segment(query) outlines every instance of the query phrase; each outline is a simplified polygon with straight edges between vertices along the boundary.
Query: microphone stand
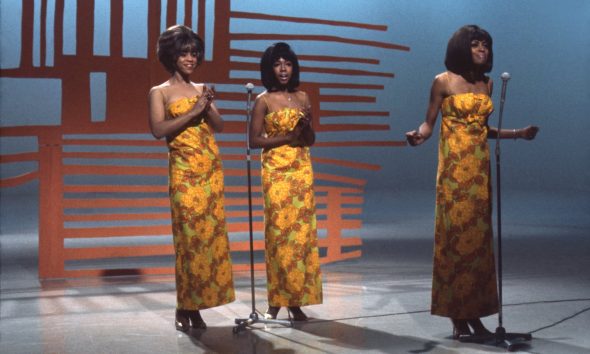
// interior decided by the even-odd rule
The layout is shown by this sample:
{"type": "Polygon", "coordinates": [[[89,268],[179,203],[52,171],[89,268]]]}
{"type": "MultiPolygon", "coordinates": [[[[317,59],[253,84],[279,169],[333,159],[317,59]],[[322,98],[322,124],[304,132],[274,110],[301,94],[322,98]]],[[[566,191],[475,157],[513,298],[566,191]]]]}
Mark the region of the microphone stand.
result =
{"type": "Polygon", "coordinates": [[[285,320],[267,319],[256,309],[255,296],[254,262],[253,218],[252,205],[251,172],[251,160],[249,136],[251,113],[251,102],[252,90],[254,86],[251,82],[245,85],[247,92],[246,126],[246,144],[248,195],[249,236],[250,267],[251,295],[251,308],[252,312],[248,318],[236,318],[235,321],[236,326],[233,327],[232,331],[235,335],[247,327],[257,323],[263,323],[280,324],[286,326],[292,327],[294,323],[290,320],[285,320]]]}
{"type": "Polygon", "coordinates": [[[503,277],[502,271],[503,267],[502,262],[502,244],[501,211],[501,185],[500,162],[500,133],[502,125],[503,109],[505,100],[507,83],[511,77],[509,73],[505,72],[501,74],[502,86],[499,115],[496,140],[495,145],[496,171],[496,187],[497,209],[497,240],[498,256],[497,256],[499,308],[498,317],[498,326],[495,333],[484,335],[472,335],[462,336],[458,339],[462,342],[499,345],[504,346],[509,352],[517,347],[526,344],[525,341],[530,341],[533,336],[529,333],[507,333],[503,325],[503,313],[502,309],[503,305],[502,289],[503,277]]]}

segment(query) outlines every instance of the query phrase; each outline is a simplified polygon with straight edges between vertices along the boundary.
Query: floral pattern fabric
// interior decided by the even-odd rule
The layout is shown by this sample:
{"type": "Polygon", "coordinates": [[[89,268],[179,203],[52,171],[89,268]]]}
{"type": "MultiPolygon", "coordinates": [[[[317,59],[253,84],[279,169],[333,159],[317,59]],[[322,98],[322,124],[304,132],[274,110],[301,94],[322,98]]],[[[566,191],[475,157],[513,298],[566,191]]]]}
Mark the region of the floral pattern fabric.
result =
{"type": "MultiPolygon", "coordinates": [[[[175,268],[176,274],[177,308],[187,310],[199,310],[217,306],[234,301],[235,296],[224,206],[224,178],[219,151],[212,132],[207,124],[201,120],[192,124],[175,136],[168,139],[169,157],[169,192],[172,216],[172,226],[174,245],[176,256],[175,268]]],[[[197,101],[197,97],[178,100],[167,106],[168,114],[172,119],[190,110],[197,101]]]]}
{"type": "MultiPolygon", "coordinates": [[[[316,214],[313,185],[313,173],[309,147],[283,145],[279,147],[262,150],[262,182],[264,199],[265,236],[268,301],[270,306],[302,306],[322,303],[322,288],[317,235],[316,214]]],[[[300,110],[288,108],[266,115],[264,122],[266,134],[271,137],[286,134],[294,128],[301,114],[300,110]]]]}
{"type": "Polygon", "coordinates": [[[435,237],[431,314],[460,319],[480,318],[498,312],[498,301],[495,262],[493,251],[493,232],[491,224],[490,168],[489,149],[487,139],[488,129],[487,120],[494,108],[489,95],[466,93],[446,97],[441,106],[442,118],[440,133],[436,190],[435,237]]]}

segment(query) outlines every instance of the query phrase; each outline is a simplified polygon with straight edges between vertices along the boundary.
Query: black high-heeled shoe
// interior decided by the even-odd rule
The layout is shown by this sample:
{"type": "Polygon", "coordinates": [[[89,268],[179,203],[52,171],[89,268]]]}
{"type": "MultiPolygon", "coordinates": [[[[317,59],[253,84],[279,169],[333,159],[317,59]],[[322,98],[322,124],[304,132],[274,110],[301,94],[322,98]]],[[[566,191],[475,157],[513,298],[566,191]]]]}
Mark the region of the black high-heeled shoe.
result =
{"type": "Polygon", "coordinates": [[[267,319],[276,319],[277,316],[280,309],[280,307],[278,306],[269,306],[264,315],[264,318],[267,319]]]}
{"type": "Polygon", "coordinates": [[[184,332],[188,332],[189,328],[189,314],[187,310],[184,310],[176,309],[175,318],[175,326],[177,330],[184,332]]]}
{"type": "Polygon", "coordinates": [[[289,312],[291,315],[294,321],[308,321],[308,318],[299,306],[295,306],[291,307],[288,307],[289,312]]]}
{"type": "Polygon", "coordinates": [[[471,328],[472,328],[475,335],[479,336],[486,335],[490,335],[492,334],[483,324],[479,318],[475,318],[477,319],[471,319],[467,320],[467,322],[471,328]]]}
{"type": "Polygon", "coordinates": [[[188,316],[190,320],[191,326],[192,328],[199,329],[205,329],[208,327],[207,326],[200,314],[200,310],[192,310],[188,311],[188,316]]]}
{"type": "Polygon", "coordinates": [[[458,340],[461,336],[470,335],[472,334],[470,328],[469,328],[467,320],[457,319],[451,319],[451,320],[453,324],[453,333],[452,338],[456,340],[458,340]]]}

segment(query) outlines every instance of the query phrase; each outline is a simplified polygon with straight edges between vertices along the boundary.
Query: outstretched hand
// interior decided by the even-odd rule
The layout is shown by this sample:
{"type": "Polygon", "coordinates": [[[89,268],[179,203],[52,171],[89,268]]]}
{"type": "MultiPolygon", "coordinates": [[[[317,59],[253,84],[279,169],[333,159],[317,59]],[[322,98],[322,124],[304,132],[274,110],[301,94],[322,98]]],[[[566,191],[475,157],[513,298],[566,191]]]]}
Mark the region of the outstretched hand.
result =
{"type": "Polygon", "coordinates": [[[529,125],[521,130],[522,132],[521,134],[523,139],[528,140],[533,140],[536,136],[539,130],[539,127],[529,125]]]}
{"type": "Polygon", "coordinates": [[[422,144],[426,140],[417,130],[413,130],[409,132],[405,133],[406,139],[411,146],[416,146],[422,144]]]}

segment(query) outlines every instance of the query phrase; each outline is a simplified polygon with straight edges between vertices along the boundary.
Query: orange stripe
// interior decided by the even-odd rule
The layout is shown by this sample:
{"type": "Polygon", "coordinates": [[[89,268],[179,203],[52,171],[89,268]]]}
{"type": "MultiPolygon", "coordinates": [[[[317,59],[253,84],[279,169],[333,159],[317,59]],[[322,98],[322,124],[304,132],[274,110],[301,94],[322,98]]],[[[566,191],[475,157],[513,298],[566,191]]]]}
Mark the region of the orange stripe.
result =
{"type": "MultiPolygon", "coordinates": [[[[64,222],[88,222],[92,221],[96,222],[113,221],[124,221],[147,220],[169,220],[171,216],[170,212],[165,212],[163,213],[134,213],[84,214],[67,214],[63,216],[64,222]]],[[[249,214],[248,210],[239,210],[237,211],[225,211],[226,219],[241,218],[247,218],[249,214]]],[[[344,215],[357,215],[362,213],[362,208],[340,208],[339,212],[344,215]]],[[[328,209],[318,206],[316,210],[316,215],[328,215],[328,209]]],[[[254,217],[261,217],[265,214],[262,209],[257,209],[252,212],[254,217]]],[[[355,203],[358,204],[362,203],[362,199],[361,201],[350,203],[351,204],[355,203]]]]}
{"type": "MultiPolygon", "coordinates": [[[[92,209],[99,208],[137,208],[160,207],[169,207],[169,198],[89,198],[85,199],[79,198],[67,198],[63,200],[63,207],[66,208],[92,209]]],[[[332,175],[322,174],[331,181],[347,183],[359,185],[363,185],[367,182],[364,180],[332,175]]],[[[226,198],[225,203],[226,206],[244,206],[248,204],[247,198],[226,198]]],[[[339,200],[345,203],[362,203],[362,196],[346,196],[338,195],[339,200]]],[[[317,204],[328,204],[331,198],[330,194],[326,195],[316,195],[315,199],[317,204]]],[[[263,198],[259,197],[255,197],[251,199],[253,205],[263,205],[263,198]]]]}
{"type": "Polygon", "coordinates": [[[25,162],[23,161],[38,161],[39,156],[38,152],[30,152],[26,153],[22,153],[12,154],[0,155],[0,163],[25,162]]]}
{"type": "MultiPolygon", "coordinates": [[[[94,238],[129,237],[152,236],[172,235],[171,225],[152,225],[150,226],[130,226],[108,227],[82,228],[66,228],[63,230],[62,237],[67,239],[94,238]]],[[[363,225],[360,219],[340,219],[338,222],[338,230],[349,229],[358,229],[363,225]]],[[[249,231],[249,221],[243,222],[232,222],[227,225],[228,233],[249,231]]],[[[318,220],[317,225],[318,229],[327,229],[330,223],[330,220],[318,220]]],[[[264,230],[264,225],[263,221],[253,221],[253,230],[264,230]]]]}
{"type": "Polygon", "coordinates": [[[135,166],[107,166],[85,165],[63,165],[63,171],[64,175],[168,175],[168,167],[157,167],[135,166]]]}
{"type": "Polygon", "coordinates": [[[320,95],[319,97],[319,101],[322,102],[364,102],[375,103],[376,101],[376,97],[372,96],[363,96],[343,95],[320,95]]]}
{"type": "MultiPolygon", "coordinates": [[[[349,62],[371,64],[377,65],[381,62],[376,59],[353,57],[327,56],[325,55],[298,55],[299,60],[319,61],[334,62],[349,62]]],[[[257,58],[261,58],[263,52],[259,51],[240,50],[236,49],[230,49],[230,56],[236,56],[257,58]]]]}
{"type": "MultiPolygon", "coordinates": [[[[385,77],[394,78],[394,73],[379,72],[360,70],[346,69],[332,68],[320,67],[300,66],[300,72],[306,72],[332,74],[352,76],[370,76],[385,77]]],[[[259,64],[242,62],[233,62],[230,68],[234,70],[255,71],[259,70],[259,64]]]]}
{"type": "Polygon", "coordinates": [[[117,152],[63,152],[62,154],[63,158],[78,158],[101,159],[168,159],[168,153],[165,152],[161,153],[145,153],[137,152],[139,153],[117,152]]]}
{"type": "Polygon", "coordinates": [[[169,220],[171,217],[170,211],[165,213],[145,213],[141,214],[137,213],[129,214],[68,214],[63,216],[64,222],[72,222],[95,221],[112,221],[135,220],[151,220],[160,219],[169,220]]]}
{"type": "Polygon", "coordinates": [[[66,193],[93,193],[108,192],[131,193],[131,192],[140,193],[142,192],[149,193],[168,192],[168,185],[148,185],[144,186],[140,185],[132,185],[128,186],[124,185],[65,185],[62,190],[66,193]]]}
{"type": "Polygon", "coordinates": [[[350,27],[367,29],[381,31],[386,31],[388,26],[353,22],[308,18],[284,16],[270,15],[266,14],[243,12],[235,11],[231,11],[229,17],[238,18],[266,20],[279,21],[300,23],[321,24],[344,27],[350,27]]]}
{"type": "Polygon", "coordinates": [[[113,139],[63,139],[63,145],[80,145],[85,146],[89,145],[106,146],[165,146],[165,142],[156,140],[135,140],[113,139]]]}
{"type": "Polygon", "coordinates": [[[384,111],[354,111],[346,110],[348,111],[336,110],[320,110],[320,118],[326,117],[343,116],[383,116],[388,117],[390,112],[384,111]]]}
{"type": "Polygon", "coordinates": [[[230,33],[230,37],[229,40],[246,40],[285,41],[303,40],[308,41],[316,41],[335,42],[358,45],[397,50],[409,51],[409,47],[400,45],[374,41],[345,38],[334,36],[323,35],[283,34],[268,34],[246,33],[230,33]]]}
{"type": "Polygon", "coordinates": [[[353,161],[343,160],[332,159],[319,157],[313,157],[312,159],[314,163],[318,162],[324,164],[328,164],[359,169],[378,171],[382,168],[376,164],[371,164],[353,161]]]}
{"type": "Polygon", "coordinates": [[[31,181],[39,178],[39,174],[38,171],[33,171],[35,172],[31,172],[23,174],[18,176],[6,178],[0,180],[0,188],[9,187],[15,187],[21,185],[22,185],[31,181]]]}
{"type": "Polygon", "coordinates": [[[408,145],[405,140],[403,141],[359,141],[337,142],[316,142],[313,146],[324,147],[364,147],[387,146],[392,146],[399,147],[408,145]]]}
{"type": "Polygon", "coordinates": [[[314,129],[318,132],[323,132],[346,131],[377,131],[390,130],[390,126],[386,124],[326,124],[322,124],[314,129]]]}

